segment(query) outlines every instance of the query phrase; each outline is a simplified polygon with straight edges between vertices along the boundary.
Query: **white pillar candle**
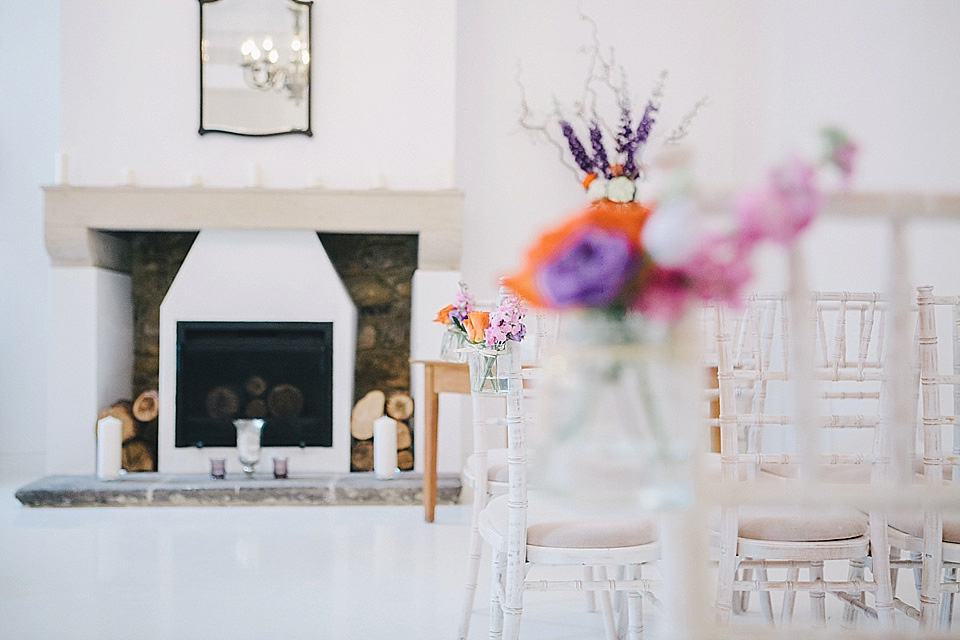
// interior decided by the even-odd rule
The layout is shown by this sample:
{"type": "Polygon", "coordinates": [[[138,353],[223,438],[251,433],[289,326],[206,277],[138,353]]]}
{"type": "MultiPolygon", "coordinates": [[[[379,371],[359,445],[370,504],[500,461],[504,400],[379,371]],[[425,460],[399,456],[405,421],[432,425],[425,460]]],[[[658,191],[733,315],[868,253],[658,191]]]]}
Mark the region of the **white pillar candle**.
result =
{"type": "Polygon", "coordinates": [[[68,155],[60,151],[57,155],[55,167],[55,173],[54,182],[58,185],[64,185],[68,184],[68,155]]]}
{"type": "Polygon", "coordinates": [[[250,186],[253,187],[259,188],[263,186],[261,165],[258,163],[253,163],[250,169],[250,186]]]}
{"type": "Polygon", "coordinates": [[[135,175],[132,169],[128,168],[124,168],[122,172],[122,178],[124,186],[135,186],[135,175]]]}
{"type": "Polygon", "coordinates": [[[191,187],[198,187],[202,186],[202,177],[198,174],[189,174],[187,177],[187,185],[191,187]]]}
{"type": "Polygon", "coordinates": [[[374,471],[376,479],[390,479],[395,478],[398,466],[397,443],[397,425],[395,420],[387,416],[382,416],[374,421],[374,471]]]}
{"type": "Polygon", "coordinates": [[[122,425],[120,420],[111,416],[106,416],[98,421],[97,426],[97,475],[100,480],[112,480],[120,477],[121,461],[121,431],[122,425]]]}

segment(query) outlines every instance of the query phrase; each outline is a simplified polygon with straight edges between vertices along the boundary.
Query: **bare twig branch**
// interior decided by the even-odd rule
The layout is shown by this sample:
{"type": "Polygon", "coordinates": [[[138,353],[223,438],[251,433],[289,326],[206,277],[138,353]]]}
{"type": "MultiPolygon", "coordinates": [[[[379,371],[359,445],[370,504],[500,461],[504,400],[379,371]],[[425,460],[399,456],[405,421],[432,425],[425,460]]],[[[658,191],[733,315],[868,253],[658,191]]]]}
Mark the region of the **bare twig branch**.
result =
{"type": "Polygon", "coordinates": [[[535,122],[527,100],[525,87],[522,82],[522,69],[518,60],[515,80],[520,92],[520,100],[521,112],[518,122],[521,127],[529,132],[535,141],[545,141],[556,148],[560,162],[572,172],[579,183],[580,177],[578,170],[565,159],[565,147],[548,131],[548,125],[552,123],[553,118],[560,118],[559,102],[554,96],[554,111],[553,116],[547,116],[540,122],[535,122]]]}
{"type": "Polygon", "coordinates": [[[680,123],[667,137],[664,144],[674,144],[678,143],[688,135],[688,128],[701,109],[709,104],[709,96],[705,96],[697,101],[694,106],[683,118],[680,123]]]}

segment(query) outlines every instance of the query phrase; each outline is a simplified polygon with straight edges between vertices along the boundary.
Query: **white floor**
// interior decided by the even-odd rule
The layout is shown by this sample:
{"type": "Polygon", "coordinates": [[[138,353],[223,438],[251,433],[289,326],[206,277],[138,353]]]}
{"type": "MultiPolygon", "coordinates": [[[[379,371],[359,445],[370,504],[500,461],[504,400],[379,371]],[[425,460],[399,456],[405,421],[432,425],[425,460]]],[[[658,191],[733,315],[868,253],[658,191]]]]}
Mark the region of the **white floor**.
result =
{"type": "MultiPolygon", "coordinates": [[[[317,639],[440,639],[455,638],[466,557],[469,511],[462,506],[439,506],[435,524],[425,524],[420,507],[198,507],[27,509],[13,498],[14,490],[37,476],[6,472],[0,476],[0,639],[67,638],[102,640],[116,638],[317,639]]],[[[531,593],[526,597],[522,633],[524,639],[584,640],[602,637],[601,618],[585,611],[582,594],[531,593]]],[[[483,570],[470,638],[486,638],[487,571],[483,570]]],[[[657,637],[656,611],[647,606],[648,637],[657,637]]],[[[798,598],[797,616],[805,614],[805,597],[798,598]]],[[[835,625],[840,604],[828,609],[835,625]]]]}

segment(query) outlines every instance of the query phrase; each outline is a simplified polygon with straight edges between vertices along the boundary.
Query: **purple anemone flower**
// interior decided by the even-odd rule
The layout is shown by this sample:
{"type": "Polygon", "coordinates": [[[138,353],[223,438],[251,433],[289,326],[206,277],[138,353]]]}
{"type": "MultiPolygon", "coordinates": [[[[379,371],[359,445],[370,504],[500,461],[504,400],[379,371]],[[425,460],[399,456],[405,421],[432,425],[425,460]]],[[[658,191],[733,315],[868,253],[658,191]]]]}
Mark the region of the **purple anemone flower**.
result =
{"type": "Polygon", "coordinates": [[[622,233],[595,227],[591,227],[580,233],[552,260],[543,267],[537,277],[539,288],[547,303],[556,307],[580,306],[584,307],[603,306],[615,300],[631,272],[634,260],[633,252],[628,238],[622,233]]]}

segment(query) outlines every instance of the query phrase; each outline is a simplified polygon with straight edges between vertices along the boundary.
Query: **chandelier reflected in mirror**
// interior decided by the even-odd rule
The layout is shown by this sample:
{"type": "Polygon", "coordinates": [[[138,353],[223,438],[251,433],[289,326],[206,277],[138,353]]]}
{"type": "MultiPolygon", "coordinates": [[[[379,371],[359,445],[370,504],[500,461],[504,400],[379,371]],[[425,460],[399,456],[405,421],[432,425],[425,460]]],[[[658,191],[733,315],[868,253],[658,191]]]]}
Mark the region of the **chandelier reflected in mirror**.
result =
{"type": "Polygon", "coordinates": [[[303,101],[309,84],[310,46],[308,31],[304,26],[309,14],[301,4],[293,2],[288,8],[293,18],[293,30],[291,35],[286,35],[276,38],[272,35],[247,38],[240,47],[242,58],[241,66],[246,84],[252,88],[264,91],[274,90],[285,95],[297,105],[303,101]]]}

